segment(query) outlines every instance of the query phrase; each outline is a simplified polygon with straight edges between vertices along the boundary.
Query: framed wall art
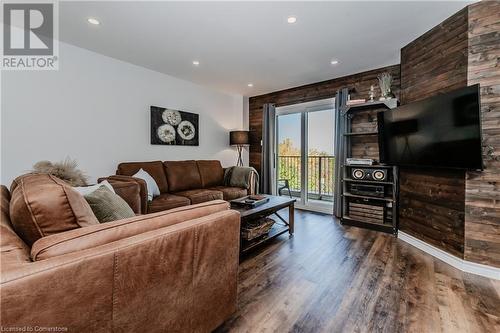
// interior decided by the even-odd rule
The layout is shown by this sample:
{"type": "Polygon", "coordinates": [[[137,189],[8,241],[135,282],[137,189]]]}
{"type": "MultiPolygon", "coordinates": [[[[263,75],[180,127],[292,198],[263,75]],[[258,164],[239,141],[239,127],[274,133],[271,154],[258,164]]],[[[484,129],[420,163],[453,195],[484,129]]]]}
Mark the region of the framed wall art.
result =
{"type": "Polygon", "coordinates": [[[174,145],[199,146],[199,115],[194,113],[159,107],[155,106],[150,106],[151,118],[151,144],[158,145],[174,145]]]}

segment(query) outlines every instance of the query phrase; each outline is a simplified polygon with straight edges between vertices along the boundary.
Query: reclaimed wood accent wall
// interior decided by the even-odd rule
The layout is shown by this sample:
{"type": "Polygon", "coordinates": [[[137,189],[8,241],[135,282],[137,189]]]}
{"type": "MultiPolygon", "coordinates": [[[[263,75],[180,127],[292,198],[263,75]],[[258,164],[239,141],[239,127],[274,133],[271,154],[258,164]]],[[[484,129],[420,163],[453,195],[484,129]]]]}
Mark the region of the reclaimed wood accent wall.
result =
{"type": "MultiPolygon", "coordinates": [[[[347,87],[351,90],[351,99],[364,98],[368,98],[370,86],[374,84],[376,96],[380,96],[380,91],[378,85],[377,76],[383,72],[387,72],[391,73],[394,79],[393,89],[394,94],[399,98],[400,74],[400,65],[395,65],[325,81],[253,97],[249,98],[249,119],[250,141],[250,165],[260,171],[261,163],[262,116],[262,106],[267,103],[272,103],[279,107],[280,106],[290,105],[317,100],[335,97],[337,90],[347,87]]],[[[376,142],[376,137],[372,137],[370,141],[357,140],[355,147],[353,142],[353,152],[360,157],[364,156],[378,159],[378,147],[373,147],[376,142]]],[[[368,117],[364,119],[355,120],[357,125],[353,126],[354,131],[356,126],[376,129],[376,117],[368,117]]]]}
{"type": "Polygon", "coordinates": [[[484,1],[468,6],[468,13],[469,20],[468,27],[468,85],[479,83],[481,87],[481,103],[483,139],[484,145],[483,158],[486,169],[482,172],[468,172],[466,180],[465,217],[465,259],[476,262],[493,266],[500,267],[500,1],[484,1]]]}
{"type": "MultiPolygon", "coordinates": [[[[465,186],[465,172],[445,169],[432,169],[400,168],[400,208],[399,229],[463,259],[464,255],[465,186]]],[[[429,97],[433,95],[450,91],[467,85],[468,35],[468,12],[465,8],[401,49],[401,105],[406,104],[429,97]]]]}
{"type": "MultiPolygon", "coordinates": [[[[397,65],[249,98],[250,148],[250,165],[260,171],[261,151],[262,105],[266,103],[273,103],[277,106],[281,106],[334,97],[338,89],[345,87],[356,90],[351,94],[352,98],[367,98],[371,83],[377,87],[376,76],[388,70],[395,78],[394,89],[402,104],[408,103],[477,83],[481,85],[481,104],[485,170],[481,172],[466,172],[458,170],[401,168],[400,177],[400,229],[456,256],[478,263],[500,267],[500,1],[483,1],[468,6],[401,49],[401,66],[397,65]]],[[[359,138],[360,142],[353,145],[353,156],[377,158],[379,149],[370,138],[359,138]]],[[[355,130],[369,130],[376,125],[376,118],[366,114],[365,119],[353,119],[355,130]]]]}

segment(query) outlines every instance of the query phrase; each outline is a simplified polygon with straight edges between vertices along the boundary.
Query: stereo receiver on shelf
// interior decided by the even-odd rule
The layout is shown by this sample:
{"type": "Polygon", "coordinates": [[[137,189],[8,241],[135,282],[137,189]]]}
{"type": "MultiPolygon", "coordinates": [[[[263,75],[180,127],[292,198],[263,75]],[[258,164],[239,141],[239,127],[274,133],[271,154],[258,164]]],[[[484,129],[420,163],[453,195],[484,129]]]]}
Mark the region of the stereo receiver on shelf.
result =
{"type": "Polygon", "coordinates": [[[349,190],[351,194],[367,196],[378,197],[384,197],[385,195],[385,189],[383,185],[379,185],[357,184],[350,184],[349,189],[349,190]]]}

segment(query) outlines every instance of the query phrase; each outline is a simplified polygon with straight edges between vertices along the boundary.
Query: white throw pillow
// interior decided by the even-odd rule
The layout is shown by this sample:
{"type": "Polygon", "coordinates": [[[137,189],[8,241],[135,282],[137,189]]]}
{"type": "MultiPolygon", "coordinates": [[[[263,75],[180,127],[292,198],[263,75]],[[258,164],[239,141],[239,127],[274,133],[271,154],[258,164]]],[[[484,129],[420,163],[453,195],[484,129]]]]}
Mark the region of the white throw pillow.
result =
{"type": "Polygon", "coordinates": [[[132,176],[138,178],[142,179],[146,182],[148,195],[148,200],[151,201],[155,196],[159,196],[160,195],[160,191],[158,186],[156,182],[152,176],[141,168],[137,173],[132,176]]]}
{"type": "Polygon", "coordinates": [[[82,195],[84,196],[89,194],[93,192],[102,186],[104,186],[111,190],[114,194],[115,192],[111,184],[106,180],[105,180],[100,183],[93,185],[90,186],[74,187],[73,188],[82,195]]]}

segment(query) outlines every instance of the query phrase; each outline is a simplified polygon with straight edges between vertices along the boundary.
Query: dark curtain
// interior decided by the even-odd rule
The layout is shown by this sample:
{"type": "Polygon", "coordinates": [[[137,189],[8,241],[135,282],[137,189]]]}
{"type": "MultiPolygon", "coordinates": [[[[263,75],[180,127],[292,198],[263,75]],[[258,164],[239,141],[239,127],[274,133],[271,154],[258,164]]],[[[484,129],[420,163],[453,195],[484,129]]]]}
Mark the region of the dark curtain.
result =
{"type": "Polygon", "coordinates": [[[276,156],[275,155],[276,144],[275,131],[275,108],[274,104],[264,104],[263,109],[262,145],[260,184],[261,193],[268,194],[272,194],[272,189],[275,185],[273,183],[274,177],[276,156]]]}
{"type": "Polygon", "coordinates": [[[345,148],[343,135],[345,130],[345,120],[341,113],[347,102],[348,94],[348,88],[343,89],[338,91],[336,95],[335,102],[335,145],[334,149],[335,159],[335,173],[334,196],[334,215],[341,218],[342,210],[342,202],[341,198],[342,190],[342,182],[343,174],[342,165],[345,158],[345,148]]]}

